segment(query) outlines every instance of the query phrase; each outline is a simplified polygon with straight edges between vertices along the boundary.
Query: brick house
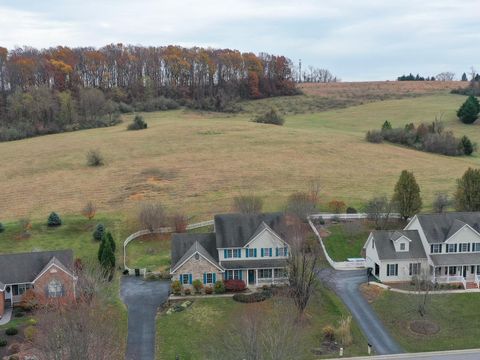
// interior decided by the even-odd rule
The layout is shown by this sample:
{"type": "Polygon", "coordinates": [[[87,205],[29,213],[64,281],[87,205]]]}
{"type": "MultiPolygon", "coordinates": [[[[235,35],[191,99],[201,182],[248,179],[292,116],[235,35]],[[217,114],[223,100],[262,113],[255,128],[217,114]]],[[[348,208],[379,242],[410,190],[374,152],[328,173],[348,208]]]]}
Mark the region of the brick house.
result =
{"type": "Polygon", "coordinates": [[[73,252],[70,250],[62,250],[58,251],[48,251],[24,253],[0,254],[0,317],[4,314],[5,308],[13,306],[21,301],[23,295],[27,290],[31,290],[35,292],[41,302],[57,301],[64,302],[72,301],[75,297],[75,292],[76,278],[73,272],[73,252]]]}
{"type": "Polygon", "coordinates": [[[238,279],[243,281],[249,286],[260,286],[266,284],[287,283],[287,260],[290,253],[290,247],[285,240],[285,226],[283,213],[266,213],[264,214],[221,214],[214,217],[214,232],[210,233],[196,234],[189,233],[173,234],[171,252],[172,266],[170,272],[173,280],[179,280],[183,286],[190,286],[195,279],[199,279],[207,286],[212,286],[218,280],[238,279]]]}

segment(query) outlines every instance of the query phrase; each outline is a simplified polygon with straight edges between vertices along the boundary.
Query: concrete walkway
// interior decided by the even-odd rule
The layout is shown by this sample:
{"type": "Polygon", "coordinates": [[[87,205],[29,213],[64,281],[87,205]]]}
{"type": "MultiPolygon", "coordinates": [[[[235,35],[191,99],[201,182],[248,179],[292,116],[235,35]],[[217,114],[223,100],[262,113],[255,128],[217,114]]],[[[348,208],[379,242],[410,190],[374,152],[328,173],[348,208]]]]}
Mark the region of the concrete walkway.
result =
{"type": "Polygon", "coordinates": [[[121,282],[121,297],[128,309],[128,330],[126,360],[155,360],[155,321],[157,310],[168,298],[170,290],[170,281],[144,281],[142,277],[124,276],[121,282]]]}
{"type": "Polygon", "coordinates": [[[373,347],[374,352],[379,355],[403,353],[404,351],[389,333],[370,305],[363,296],[359,289],[360,284],[366,282],[366,270],[348,271],[337,271],[330,268],[319,270],[318,275],[321,281],[324,283],[337,294],[348,308],[369,342],[373,347]]]}
{"type": "Polygon", "coordinates": [[[4,314],[0,320],[0,327],[1,325],[5,325],[11,320],[12,312],[12,307],[7,307],[9,308],[5,308],[4,314]]]}

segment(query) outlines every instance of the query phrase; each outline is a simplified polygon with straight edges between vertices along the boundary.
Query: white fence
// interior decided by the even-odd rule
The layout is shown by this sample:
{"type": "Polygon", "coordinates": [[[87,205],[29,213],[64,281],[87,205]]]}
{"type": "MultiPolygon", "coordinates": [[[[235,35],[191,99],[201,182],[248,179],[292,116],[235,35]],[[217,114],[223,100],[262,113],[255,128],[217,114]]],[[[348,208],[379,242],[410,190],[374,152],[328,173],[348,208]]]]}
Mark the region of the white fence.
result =
{"type": "MultiPolygon", "coordinates": [[[[366,213],[355,213],[351,214],[347,213],[340,214],[330,213],[320,213],[316,214],[313,214],[309,216],[312,219],[316,219],[333,220],[331,219],[348,220],[367,219],[371,216],[370,215],[366,213]]],[[[401,215],[397,213],[382,213],[384,214],[379,214],[379,217],[387,218],[387,217],[396,219],[401,218],[401,215]]]]}
{"type": "MultiPolygon", "coordinates": [[[[365,261],[364,259],[361,260],[356,258],[351,261],[336,262],[330,257],[328,253],[321,237],[315,225],[313,224],[312,219],[318,218],[329,219],[328,216],[337,216],[341,218],[339,215],[344,216],[343,219],[347,219],[347,216],[356,215],[365,215],[363,214],[315,214],[317,215],[310,216],[308,220],[310,226],[317,237],[324,253],[327,261],[335,270],[355,270],[362,269],[366,268],[365,261]]],[[[348,217],[348,219],[364,219],[361,217],[348,217]]]]}
{"type": "MultiPolygon", "coordinates": [[[[141,230],[134,233],[130,235],[125,239],[124,244],[124,268],[129,271],[130,275],[132,271],[135,273],[134,269],[129,268],[126,263],[126,247],[130,242],[139,237],[145,235],[159,233],[169,233],[174,231],[174,228],[170,227],[165,227],[161,228],[152,230],[154,231],[146,230],[141,230]]],[[[211,220],[201,222],[187,225],[186,229],[191,230],[207,226],[213,226],[215,221],[211,220]]],[[[139,269],[145,272],[141,275],[145,275],[146,269],[139,269]]]]}

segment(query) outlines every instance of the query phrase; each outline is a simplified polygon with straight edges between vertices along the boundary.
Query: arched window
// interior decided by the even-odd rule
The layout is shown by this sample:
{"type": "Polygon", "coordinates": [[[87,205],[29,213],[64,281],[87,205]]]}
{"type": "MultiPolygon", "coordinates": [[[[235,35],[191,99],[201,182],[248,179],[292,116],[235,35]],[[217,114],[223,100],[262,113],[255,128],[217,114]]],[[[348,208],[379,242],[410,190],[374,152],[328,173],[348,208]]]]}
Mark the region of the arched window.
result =
{"type": "Polygon", "coordinates": [[[53,280],[49,282],[47,288],[47,294],[49,298],[52,298],[61,297],[64,295],[63,286],[61,282],[57,280],[53,280]]]}

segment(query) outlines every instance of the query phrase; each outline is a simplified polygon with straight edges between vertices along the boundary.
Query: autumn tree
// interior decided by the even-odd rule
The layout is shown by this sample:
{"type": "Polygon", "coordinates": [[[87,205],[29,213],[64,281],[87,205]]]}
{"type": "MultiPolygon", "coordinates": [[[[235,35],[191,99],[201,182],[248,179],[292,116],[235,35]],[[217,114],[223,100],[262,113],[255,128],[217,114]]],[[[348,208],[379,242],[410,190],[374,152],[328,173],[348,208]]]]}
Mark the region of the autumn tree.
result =
{"type": "Polygon", "coordinates": [[[88,220],[92,220],[95,216],[96,214],[96,210],[97,210],[95,205],[92,201],[88,201],[85,205],[82,210],[82,215],[88,219],[88,220]]]}

